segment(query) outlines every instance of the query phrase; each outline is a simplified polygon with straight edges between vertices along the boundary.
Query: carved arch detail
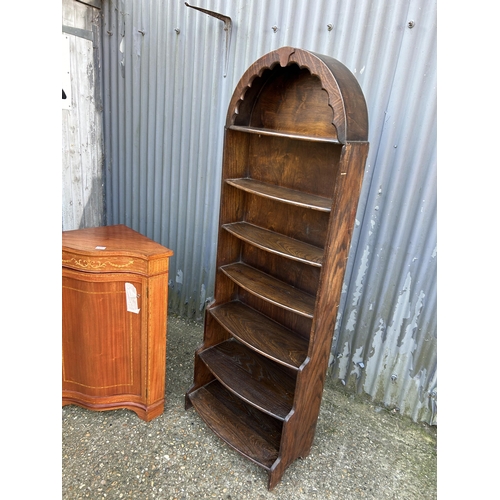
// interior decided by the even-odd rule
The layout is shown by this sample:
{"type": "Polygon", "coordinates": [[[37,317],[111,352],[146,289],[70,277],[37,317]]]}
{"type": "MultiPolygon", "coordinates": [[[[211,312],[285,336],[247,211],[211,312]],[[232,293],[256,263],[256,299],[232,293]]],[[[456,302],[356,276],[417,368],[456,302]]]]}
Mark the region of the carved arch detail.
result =
{"type": "Polygon", "coordinates": [[[295,63],[300,69],[306,69],[313,76],[319,79],[322,88],[328,96],[328,104],[333,112],[332,124],[337,132],[337,139],[342,143],[353,141],[366,141],[368,137],[368,119],[365,101],[360,86],[351,71],[337,60],[326,56],[321,56],[306,50],[289,47],[282,47],[263,56],[250,66],[241,78],[236,87],[229,105],[226,122],[228,127],[234,124],[238,116],[240,107],[249,94],[256,79],[261,78],[266,70],[272,70],[278,65],[285,67],[295,63]]]}

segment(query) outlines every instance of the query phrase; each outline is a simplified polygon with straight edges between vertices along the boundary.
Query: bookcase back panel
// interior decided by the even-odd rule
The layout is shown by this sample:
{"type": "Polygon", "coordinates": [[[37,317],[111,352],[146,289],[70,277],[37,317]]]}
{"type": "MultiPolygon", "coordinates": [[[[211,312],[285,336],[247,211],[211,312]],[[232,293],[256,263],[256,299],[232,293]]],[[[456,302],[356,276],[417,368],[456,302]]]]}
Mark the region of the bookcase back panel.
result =
{"type": "Polygon", "coordinates": [[[301,69],[293,63],[284,70],[282,68],[274,78],[270,78],[264,87],[254,108],[251,119],[250,125],[275,130],[324,137],[336,137],[336,130],[332,123],[333,119],[333,111],[328,102],[328,95],[322,88],[320,80],[314,76],[306,69],[301,69]]]}
{"type": "Polygon", "coordinates": [[[318,287],[321,268],[294,261],[275,255],[270,254],[251,245],[244,243],[241,248],[241,260],[247,264],[291,285],[312,295],[316,293],[318,287]]]}
{"type": "Polygon", "coordinates": [[[309,339],[312,324],[312,320],[286,310],[261,299],[241,288],[238,293],[238,299],[242,302],[289,329],[299,334],[305,339],[309,339]]]}
{"type": "Polygon", "coordinates": [[[329,198],[333,196],[333,180],[337,171],[341,152],[341,146],[337,144],[319,143],[287,138],[252,135],[250,140],[248,160],[249,164],[249,177],[273,184],[329,198]]]}
{"type": "Polygon", "coordinates": [[[243,103],[255,102],[251,108],[240,104],[240,114],[243,110],[245,115],[239,123],[253,127],[273,129],[279,131],[325,137],[335,138],[337,133],[333,123],[333,110],[329,105],[327,92],[323,88],[319,78],[311,74],[307,68],[301,68],[296,64],[291,64],[285,68],[276,66],[271,70],[266,70],[260,78],[256,78],[252,83],[252,92],[247,92],[243,103]],[[254,94],[260,90],[256,100],[254,94]]]}
{"type": "Polygon", "coordinates": [[[329,215],[328,213],[316,211],[290,205],[286,205],[280,202],[256,196],[248,195],[247,200],[246,221],[253,224],[310,244],[318,247],[323,248],[324,246],[329,215]]]}

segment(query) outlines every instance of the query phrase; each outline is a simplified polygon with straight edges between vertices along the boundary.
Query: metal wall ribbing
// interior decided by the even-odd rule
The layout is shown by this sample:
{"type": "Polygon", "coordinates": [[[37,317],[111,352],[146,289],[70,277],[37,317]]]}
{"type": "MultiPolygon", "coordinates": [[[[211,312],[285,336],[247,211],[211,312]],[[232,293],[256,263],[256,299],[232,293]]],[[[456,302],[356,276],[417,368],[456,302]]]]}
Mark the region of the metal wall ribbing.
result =
{"type": "Polygon", "coordinates": [[[384,1],[312,0],[308,2],[276,0],[193,0],[193,5],[231,17],[232,29],[228,53],[223,21],[185,6],[184,1],[140,0],[103,0],[103,62],[107,224],[124,223],[174,250],[171,261],[170,310],[188,318],[202,319],[204,307],[213,292],[223,133],[226,109],[233,90],[245,69],[261,55],[288,44],[335,57],[354,72],[365,94],[370,118],[370,149],[332,350],[331,374],[342,383],[420,421],[436,423],[436,254],[436,2],[428,0],[384,1]]]}

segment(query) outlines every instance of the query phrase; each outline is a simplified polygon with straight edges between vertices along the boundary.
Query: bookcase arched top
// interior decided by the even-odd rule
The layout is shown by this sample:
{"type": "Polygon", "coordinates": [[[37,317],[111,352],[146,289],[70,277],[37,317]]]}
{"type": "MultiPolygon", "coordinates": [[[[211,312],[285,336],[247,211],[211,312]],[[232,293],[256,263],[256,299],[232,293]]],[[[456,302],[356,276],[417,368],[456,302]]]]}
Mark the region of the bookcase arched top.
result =
{"type": "Polygon", "coordinates": [[[282,47],[263,56],[253,63],[242,76],[236,87],[229,105],[226,122],[226,128],[236,128],[243,127],[258,131],[270,131],[327,140],[337,141],[343,144],[350,142],[363,142],[368,140],[368,117],[366,103],[361,89],[355,77],[347,67],[335,59],[331,57],[292,47],[282,47]]]}

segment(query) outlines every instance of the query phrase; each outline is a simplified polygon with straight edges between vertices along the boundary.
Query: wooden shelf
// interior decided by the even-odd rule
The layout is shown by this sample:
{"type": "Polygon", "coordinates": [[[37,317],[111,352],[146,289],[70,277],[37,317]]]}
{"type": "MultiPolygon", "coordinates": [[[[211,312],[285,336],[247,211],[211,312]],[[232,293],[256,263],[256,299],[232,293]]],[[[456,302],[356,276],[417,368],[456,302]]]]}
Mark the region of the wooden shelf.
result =
{"type": "Polygon", "coordinates": [[[226,179],[226,183],[237,188],[253,194],[267,198],[276,200],[280,202],[302,207],[323,212],[330,212],[333,200],[331,199],[279,186],[274,185],[249,178],[241,178],[237,179],[226,179]]]}
{"type": "Polygon", "coordinates": [[[280,420],[284,420],[292,408],[295,380],[276,364],[257,354],[235,340],[228,340],[201,352],[200,357],[216,378],[229,390],[248,403],[262,411],[280,420]]]}
{"type": "Polygon", "coordinates": [[[252,127],[232,125],[228,127],[230,131],[231,130],[253,134],[295,139],[306,141],[329,143],[336,144],[340,144],[337,138],[326,137],[303,134],[301,134],[290,132],[265,128],[252,127]]]}
{"type": "Polygon", "coordinates": [[[307,357],[308,341],[294,332],[285,328],[281,325],[261,314],[253,309],[238,301],[234,301],[219,306],[210,310],[210,314],[234,337],[257,352],[277,362],[295,370],[299,368],[307,357]]]}
{"type": "Polygon", "coordinates": [[[323,254],[322,249],[295,239],[280,234],[245,222],[236,222],[229,224],[225,224],[221,226],[235,236],[245,241],[266,251],[294,260],[310,265],[320,267],[322,262],[323,254]]]}
{"type": "Polygon", "coordinates": [[[218,381],[214,381],[189,394],[190,400],[197,412],[214,433],[242,455],[268,470],[272,467],[278,456],[282,427],[281,422],[259,411],[238,398],[225,389],[218,381]]]}
{"type": "Polygon", "coordinates": [[[368,149],[368,121],[366,103],[356,78],[343,64],[327,56],[292,47],[283,47],[263,56],[249,67],[234,90],[226,115],[214,300],[206,309],[203,343],[195,353],[193,384],[186,394],[186,409],[193,405],[210,428],[233,448],[268,471],[268,490],[277,485],[288,466],[298,458],[307,456],[313,443],[349,250],[368,149]]]}
{"type": "Polygon", "coordinates": [[[249,292],[259,297],[264,300],[301,315],[309,318],[313,317],[315,298],[312,296],[286,283],[276,279],[243,263],[236,263],[221,267],[222,271],[237,284],[249,292]]]}

